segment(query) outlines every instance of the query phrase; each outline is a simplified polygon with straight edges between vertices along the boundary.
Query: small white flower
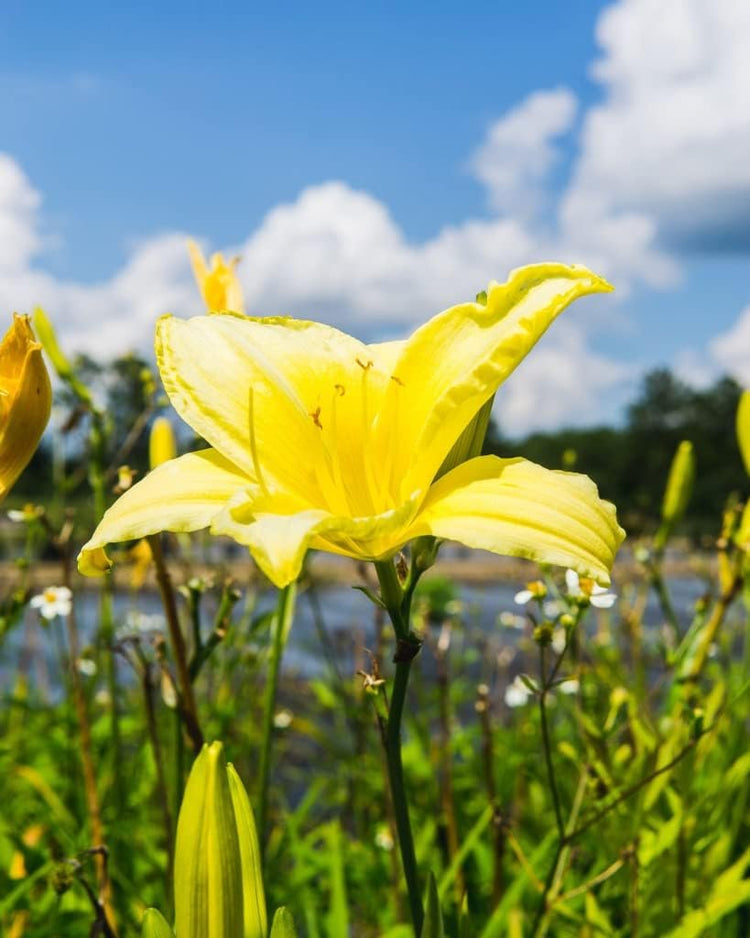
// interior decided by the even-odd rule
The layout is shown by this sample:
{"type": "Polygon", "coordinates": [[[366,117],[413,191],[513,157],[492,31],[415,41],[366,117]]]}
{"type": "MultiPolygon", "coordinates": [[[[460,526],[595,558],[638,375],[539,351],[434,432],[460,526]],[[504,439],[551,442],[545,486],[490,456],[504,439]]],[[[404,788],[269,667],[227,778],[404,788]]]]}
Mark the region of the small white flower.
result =
{"type": "Polygon", "coordinates": [[[46,620],[51,620],[58,616],[66,617],[70,614],[72,607],[72,594],[70,588],[64,587],[48,587],[44,592],[33,597],[30,602],[31,607],[39,610],[39,614],[46,620]]]}
{"type": "Polygon", "coordinates": [[[578,693],[580,689],[580,683],[578,679],[574,678],[570,678],[561,682],[557,687],[560,692],[567,695],[570,695],[578,693]]]}
{"type": "Polygon", "coordinates": [[[524,706],[532,695],[532,692],[519,675],[513,681],[505,690],[504,699],[507,706],[513,708],[524,706]]]}
{"type": "Polygon", "coordinates": [[[8,510],[7,516],[13,523],[29,523],[39,518],[43,511],[42,507],[28,503],[21,510],[13,509],[8,510]]]}
{"type": "Polygon", "coordinates": [[[287,729],[291,724],[293,720],[293,715],[289,710],[283,709],[275,713],[273,720],[274,727],[277,729],[287,729]]]}
{"type": "Polygon", "coordinates": [[[499,614],[498,621],[501,626],[521,630],[525,629],[527,622],[526,618],[508,611],[504,611],[499,614]]]}
{"type": "Polygon", "coordinates": [[[565,574],[567,593],[570,598],[586,601],[598,608],[607,609],[613,606],[617,598],[615,594],[600,586],[592,579],[585,577],[580,577],[573,569],[567,569],[565,574]]]}
{"type": "Polygon", "coordinates": [[[519,605],[525,605],[533,599],[543,599],[547,593],[546,585],[540,580],[528,582],[525,589],[518,592],[514,597],[514,602],[519,605]]]}
{"type": "Polygon", "coordinates": [[[95,661],[87,657],[80,657],[77,662],[78,672],[87,677],[93,677],[97,672],[97,666],[95,661]]]}

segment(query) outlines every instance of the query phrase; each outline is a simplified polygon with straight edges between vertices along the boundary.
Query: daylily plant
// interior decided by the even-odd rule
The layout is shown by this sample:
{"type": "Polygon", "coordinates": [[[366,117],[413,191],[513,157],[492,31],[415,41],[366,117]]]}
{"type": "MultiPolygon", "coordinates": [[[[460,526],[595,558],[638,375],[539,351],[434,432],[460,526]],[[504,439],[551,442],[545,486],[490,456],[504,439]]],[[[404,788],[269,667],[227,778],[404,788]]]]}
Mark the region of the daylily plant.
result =
{"type": "Polygon", "coordinates": [[[51,408],[51,386],[42,355],[42,345],[36,341],[28,316],[15,315],[13,323],[0,344],[0,502],[4,498],[33,455],[48,421],[51,408]]]}
{"type": "Polygon", "coordinates": [[[182,320],[166,315],[157,324],[156,353],[163,383],[177,412],[211,447],[164,463],[122,495],[104,517],[78,559],[81,572],[101,574],[110,566],[104,546],[165,530],[185,532],[205,528],[247,545],[260,568],[279,588],[296,580],[309,547],[367,560],[386,560],[417,536],[429,535],[482,549],[565,566],[605,584],[624,531],[617,524],[614,506],[600,499],[593,481],[580,474],[548,470],[522,459],[476,456],[446,471],[453,444],[557,316],[577,297],[610,290],[609,284],[585,268],[551,263],[518,268],[505,284],[491,283],[484,301],[464,303],[438,314],[404,341],[367,345],[327,325],[288,318],[254,318],[231,312],[182,320]]]}

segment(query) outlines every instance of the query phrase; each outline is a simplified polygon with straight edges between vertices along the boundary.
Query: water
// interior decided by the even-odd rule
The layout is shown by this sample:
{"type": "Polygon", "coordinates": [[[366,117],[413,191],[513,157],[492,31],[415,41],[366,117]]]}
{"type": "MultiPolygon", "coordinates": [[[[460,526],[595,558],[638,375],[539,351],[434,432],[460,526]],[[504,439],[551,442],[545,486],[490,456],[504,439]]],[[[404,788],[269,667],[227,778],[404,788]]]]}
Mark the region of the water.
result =
{"type": "MultiPolygon", "coordinates": [[[[373,603],[360,592],[347,586],[334,585],[318,588],[315,598],[302,593],[298,599],[294,624],[284,658],[284,671],[310,678],[322,676],[327,666],[315,620],[313,599],[317,599],[332,657],[342,675],[349,676],[363,662],[355,662],[356,648],[372,647],[375,632],[373,603]]],[[[60,660],[66,644],[63,623],[58,620],[42,626],[35,611],[27,609],[25,622],[15,628],[0,647],[0,691],[6,690],[25,657],[33,681],[46,696],[56,698],[60,691],[60,660]]],[[[520,631],[498,625],[498,616],[503,610],[523,614],[523,610],[512,601],[521,584],[496,582],[482,585],[457,584],[458,597],[463,606],[463,618],[472,631],[495,636],[498,644],[514,645],[519,641],[520,631]]],[[[114,615],[117,626],[122,627],[133,612],[158,617],[163,614],[159,594],[143,591],[135,595],[119,593],[114,596],[114,615]]],[[[95,641],[99,614],[99,597],[96,591],[76,594],[75,604],[82,656],[95,641]]],[[[684,627],[690,622],[695,601],[705,592],[705,585],[697,578],[672,579],[668,585],[673,604],[684,627]]],[[[656,596],[651,592],[643,615],[647,633],[660,625],[663,619],[656,596]]],[[[258,598],[255,615],[274,608],[276,598],[275,591],[268,591],[258,598]]],[[[208,631],[215,609],[215,597],[208,593],[204,598],[204,628],[208,631]]],[[[242,602],[234,610],[239,616],[242,602]]],[[[611,621],[617,623],[616,608],[611,621]]]]}

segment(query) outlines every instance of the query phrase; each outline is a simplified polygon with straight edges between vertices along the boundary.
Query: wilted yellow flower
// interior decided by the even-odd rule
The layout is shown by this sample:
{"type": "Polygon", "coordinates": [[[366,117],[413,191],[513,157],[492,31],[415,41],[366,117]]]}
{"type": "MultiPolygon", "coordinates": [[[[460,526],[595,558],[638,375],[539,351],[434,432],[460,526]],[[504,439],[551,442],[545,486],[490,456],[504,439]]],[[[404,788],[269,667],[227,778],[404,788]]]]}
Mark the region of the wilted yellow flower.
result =
{"type": "Polygon", "coordinates": [[[324,324],[283,318],[260,319],[235,315],[202,316],[186,321],[164,316],[157,325],[156,352],[163,383],[176,410],[212,447],[165,463],[123,495],[106,514],[78,559],[81,572],[96,575],[110,566],[103,549],[107,543],[137,538],[162,530],[189,531],[207,527],[247,545],[265,574],[280,588],[297,578],[309,547],[367,560],[386,560],[413,539],[425,535],[462,542],[468,546],[565,566],[605,584],[623,532],[617,524],[614,506],[600,499],[594,484],[583,475],[545,469],[526,460],[476,456],[439,475],[445,460],[464,430],[561,311],[578,297],[612,288],[585,268],[545,264],[518,269],[505,284],[490,284],[485,303],[463,303],[436,316],[405,341],[367,345],[324,324]]]}
{"type": "Polygon", "coordinates": [[[51,408],[51,388],[48,373],[42,357],[42,345],[36,341],[28,316],[16,315],[12,325],[0,344],[0,502],[4,498],[33,455],[48,421],[51,408]]]}
{"type": "Polygon", "coordinates": [[[190,240],[187,244],[196,280],[208,312],[220,312],[225,311],[242,312],[244,308],[242,289],[236,274],[236,268],[239,258],[233,258],[227,265],[221,253],[216,253],[212,256],[209,268],[200,249],[194,241],[190,240]]]}

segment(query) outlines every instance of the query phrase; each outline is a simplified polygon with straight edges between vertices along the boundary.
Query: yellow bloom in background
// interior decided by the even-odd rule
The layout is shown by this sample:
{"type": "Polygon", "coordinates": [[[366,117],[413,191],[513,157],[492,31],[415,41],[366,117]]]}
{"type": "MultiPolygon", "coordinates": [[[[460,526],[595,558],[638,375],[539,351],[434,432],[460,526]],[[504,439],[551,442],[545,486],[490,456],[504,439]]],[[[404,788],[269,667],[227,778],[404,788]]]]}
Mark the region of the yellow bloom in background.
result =
{"type": "Polygon", "coordinates": [[[153,422],[149,439],[149,454],[150,468],[153,469],[165,462],[176,457],[177,450],[173,428],[168,418],[159,415],[153,422]]]}
{"type": "Polygon", "coordinates": [[[209,268],[200,249],[192,239],[187,244],[195,277],[208,312],[218,312],[225,311],[242,312],[244,308],[242,290],[236,274],[236,268],[239,258],[234,258],[227,264],[220,253],[216,253],[212,256],[209,268]]]}
{"type": "Polygon", "coordinates": [[[33,455],[48,421],[51,408],[51,386],[42,355],[42,345],[36,341],[28,316],[15,314],[13,323],[0,344],[0,502],[4,498],[33,455]]]}
{"type": "Polygon", "coordinates": [[[156,352],[163,383],[176,410],[211,446],[163,464],[124,494],[106,514],[78,559],[82,573],[97,574],[110,567],[104,546],[164,530],[191,531],[207,527],[245,544],[268,577],[280,588],[298,577],[308,547],[371,561],[390,557],[413,538],[427,534],[487,550],[565,566],[605,584],[624,531],[617,524],[614,506],[598,497],[596,486],[584,475],[548,470],[525,460],[478,456],[435,478],[458,437],[554,320],[575,298],[612,289],[586,268],[543,263],[516,270],[505,284],[491,283],[484,303],[463,303],[437,315],[404,341],[367,345],[327,325],[287,318],[260,319],[235,315],[200,316],[187,321],[165,316],[157,325],[156,352]]]}

